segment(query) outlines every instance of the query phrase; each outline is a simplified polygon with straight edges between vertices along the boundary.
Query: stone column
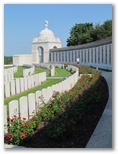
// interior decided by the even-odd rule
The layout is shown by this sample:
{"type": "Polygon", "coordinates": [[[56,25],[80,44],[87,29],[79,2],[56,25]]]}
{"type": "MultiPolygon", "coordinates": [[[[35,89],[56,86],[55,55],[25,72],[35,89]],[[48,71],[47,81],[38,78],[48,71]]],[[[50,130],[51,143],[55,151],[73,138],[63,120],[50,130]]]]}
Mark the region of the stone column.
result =
{"type": "Polygon", "coordinates": [[[96,64],[98,64],[98,47],[96,47],[96,64]]]}
{"type": "Polygon", "coordinates": [[[65,62],[65,50],[63,54],[64,64],[65,62]]]}
{"type": "Polygon", "coordinates": [[[61,53],[61,64],[62,62],[62,51],[61,53]]]}
{"type": "Polygon", "coordinates": [[[81,54],[81,50],[79,50],[80,54],[79,60],[80,58],[80,64],[82,60],[81,54]]]}
{"type": "Polygon", "coordinates": [[[73,54],[73,63],[76,63],[75,57],[75,53],[76,51],[74,49],[73,54]]]}
{"type": "Polygon", "coordinates": [[[95,46],[93,49],[93,64],[95,64],[95,46]]]}
{"type": "Polygon", "coordinates": [[[86,51],[86,63],[88,66],[88,49],[86,49],[85,53],[86,51]]]}
{"type": "Polygon", "coordinates": [[[102,46],[100,46],[100,64],[102,64],[102,46]]]}
{"type": "Polygon", "coordinates": [[[107,45],[107,65],[109,65],[109,45],[107,45]]]}
{"type": "Polygon", "coordinates": [[[91,48],[89,48],[89,62],[91,65],[91,48]]]}
{"type": "Polygon", "coordinates": [[[59,64],[59,52],[57,52],[57,61],[59,64]]]}
{"type": "Polygon", "coordinates": [[[105,48],[105,44],[103,47],[103,64],[105,64],[105,51],[106,53],[105,48]]]}

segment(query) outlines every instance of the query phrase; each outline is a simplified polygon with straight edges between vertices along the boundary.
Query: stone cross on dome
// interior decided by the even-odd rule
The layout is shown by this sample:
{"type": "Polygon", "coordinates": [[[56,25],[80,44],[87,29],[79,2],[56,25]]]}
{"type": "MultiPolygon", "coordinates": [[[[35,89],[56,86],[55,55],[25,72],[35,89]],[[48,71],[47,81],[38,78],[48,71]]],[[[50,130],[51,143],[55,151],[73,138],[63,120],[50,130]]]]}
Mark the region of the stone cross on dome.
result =
{"type": "Polygon", "coordinates": [[[45,28],[48,28],[48,21],[45,21],[45,28]]]}

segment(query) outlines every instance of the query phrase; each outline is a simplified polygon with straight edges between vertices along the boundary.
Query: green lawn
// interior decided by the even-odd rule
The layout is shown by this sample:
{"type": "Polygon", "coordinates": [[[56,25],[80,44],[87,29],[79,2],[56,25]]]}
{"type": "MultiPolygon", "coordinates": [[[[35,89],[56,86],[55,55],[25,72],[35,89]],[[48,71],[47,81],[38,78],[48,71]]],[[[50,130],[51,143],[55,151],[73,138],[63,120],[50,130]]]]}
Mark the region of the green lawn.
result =
{"type": "MultiPolygon", "coordinates": [[[[47,80],[42,84],[26,91],[21,93],[14,96],[12,96],[4,100],[4,104],[7,105],[10,101],[14,100],[18,100],[20,97],[25,96],[26,96],[30,93],[35,93],[38,89],[39,88],[41,89],[46,88],[55,84],[59,83],[60,81],[60,79],[51,79],[47,80]]],[[[56,73],[55,76],[57,77],[70,76],[71,74],[70,72],[65,69],[55,68],[56,73]]],[[[14,77],[17,78],[19,78],[23,76],[23,69],[26,69],[21,66],[18,66],[18,70],[15,74],[14,72],[14,77]]],[[[46,75],[49,76],[49,70],[47,69],[36,67],[35,68],[35,74],[43,72],[46,72],[46,75]]]]}
{"type": "MultiPolygon", "coordinates": [[[[27,68],[21,67],[23,66],[18,66],[18,70],[15,74],[14,72],[14,77],[17,78],[23,77],[23,70],[27,68]]],[[[49,70],[47,69],[36,67],[35,68],[35,72],[33,73],[37,74],[42,72],[46,72],[46,75],[49,76],[49,70]]]]}
{"type": "MultiPolygon", "coordinates": [[[[69,76],[71,75],[71,73],[65,69],[57,68],[55,68],[56,75],[55,73],[55,75],[56,77],[69,76]]],[[[18,66],[18,70],[15,74],[14,72],[14,77],[17,78],[23,77],[23,69],[27,69],[22,67],[23,66],[18,66]]],[[[46,76],[49,76],[49,70],[44,68],[36,67],[35,68],[35,72],[33,73],[37,74],[42,72],[46,72],[46,76]]]]}
{"type": "Polygon", "coordinates": [[[18,71],[14,73],[14,78],[18,78],[23,77],[23,71],[25,68],[21,66],[18,66],[18,71]]]}
{"type": "Polygon", "coordinates": [[[57,77],[70,76],[72,74],[70,72],[65,69],[57,68],[55,68],[55,72],[56,72],[55,76],[57,77]]]}
{"type": "Polygon", "coordinates": [[[14,66],[4,66],[4,69],[10,68],[14,66]]]}
{"type": "Polygon", "coordinates": [[[49,76],[49,70],[44,68],[36,67],[35,68],[35,74],[41,73],[42,72],[46,72],[46,76],[49,76]]]}
{"type": "Polygon", "coordinates": [[[26,96],[30,93],[35,93],[40,87],[40,90],[44,88],[46,88],[55,84],[59,83],[60,81],[60,79],[51,79],[47,80],[42,84],[33,88],[30,89],[26,91],[16,95],[10,97],[5,99],[4,102],[5,105],[8,105],[9,102],[13,100],[18,100],[20,97],[25,96],[26,96]]]}

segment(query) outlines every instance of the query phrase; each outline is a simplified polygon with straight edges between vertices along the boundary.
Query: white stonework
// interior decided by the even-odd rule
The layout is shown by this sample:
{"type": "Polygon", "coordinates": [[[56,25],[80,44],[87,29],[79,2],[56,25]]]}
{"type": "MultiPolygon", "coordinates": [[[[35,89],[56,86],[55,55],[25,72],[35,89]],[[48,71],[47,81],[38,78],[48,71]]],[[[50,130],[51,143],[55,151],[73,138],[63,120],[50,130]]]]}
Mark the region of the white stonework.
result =
{"type": "Polygon", "coordinates": [[[42,52],[42,59],[41,57],[42,61],[40,62],[46,63],[44,62],[49,62],[49,50],[55,48],[59,48],[61,47],[61,43],[59,39],[60,38],[55,38],[54,33],[50,30],[48,28],[48,24],[46,20],[45,22],[45,29],[43,30],[39,33],[39,37],[34,39],[33,38],[32,47],[32,63],[40,63],[39,60],[38,48],[41,48],[42,52]]]}
{"type": "Polygon", "coordinates": [[[21,65],[25,64],[42,63],[49,62],[49,50],[55,48],[61,48],[61,43],[60,39],[55,37],[53,32],[52,31],[48,29],[48,21],[45,21],[45,29],[43,30],[39,33],[39,37],[38,38],[34,38],[32,44],[32,54],[17,55],[13,55],[13,65],[21,65]],[[38,49],[40,48],[42,53],[40,55],[38,49]]]}
{"type": "Polygon", "coordinates": [[[18,117],[19,110],[18,107],[18,100],[14,100],[10,102],[9,103],[9,116],[10,120],[12,118],[14,118],[14,116],[18,117]]]}
{"type": "Polygon", "coordinates": [[[34,93],[30,93],[28,96],[28,100],[29,110],[29,118],[32,118],[33,115],[35,115],[35,94],[34,93]]]}
{"type": "Polygon", "coordinates": [[[25,119],[28,120],[28,107],[27,98],[28,97],[24,96],[19,99],[20,107],[20,116],[23,121],[23,118],[27,118],[25,119]]]}

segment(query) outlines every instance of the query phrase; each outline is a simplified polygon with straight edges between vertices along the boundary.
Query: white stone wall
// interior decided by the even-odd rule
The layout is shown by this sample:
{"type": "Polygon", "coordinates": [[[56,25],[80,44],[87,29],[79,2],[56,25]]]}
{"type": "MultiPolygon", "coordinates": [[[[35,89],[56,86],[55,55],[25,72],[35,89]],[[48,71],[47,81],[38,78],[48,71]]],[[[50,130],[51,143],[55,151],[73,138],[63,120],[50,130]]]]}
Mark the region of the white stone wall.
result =
{"type": "Polygon", "coordinates": [[[76,58],[77,60],[78,56],[80,60],[80,65],[89,66],[91,66],[106,69],[112,70],[112,39],[110,36],[109,38],[103,39],[103,43],[101,40],[94,43],[94,42],[91,43],[87,45],[85,43],[85,46],[83,45],[71,47],[56,49],[50,50],[50,54],[51,60],[49,61],[56,63],[54,62],[62,63],[73,64],[77,64],[76,58]],[[58,60],[57,62],[56,60],[56,56],[59,55],[58,60]]]}
{"type": "Polygon", "coordinates": [[[32,64],[32,54],[23,54],[21,55],[13,55],[13,65],[17,65],[20,66],[18,65],[28,64],[32,64]]]}

